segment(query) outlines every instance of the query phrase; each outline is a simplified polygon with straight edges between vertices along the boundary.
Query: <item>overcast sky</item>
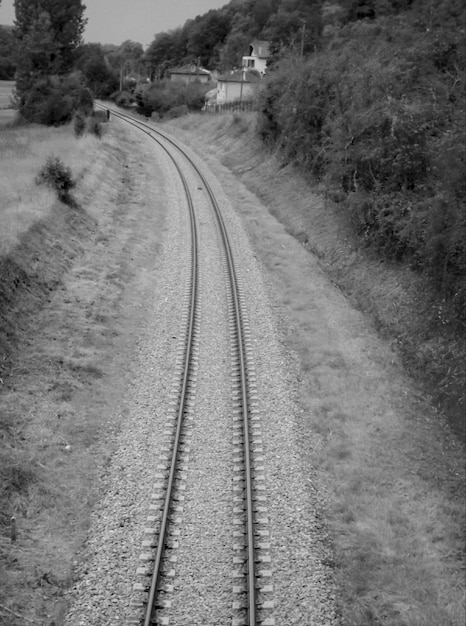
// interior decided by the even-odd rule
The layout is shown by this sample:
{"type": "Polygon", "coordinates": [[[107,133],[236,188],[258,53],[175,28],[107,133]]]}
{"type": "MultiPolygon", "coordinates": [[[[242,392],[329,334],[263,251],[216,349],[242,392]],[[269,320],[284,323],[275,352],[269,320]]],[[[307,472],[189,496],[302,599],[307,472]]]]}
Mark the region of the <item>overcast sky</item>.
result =
{"type": "MultiPolygon", "coordinates": [[[[140,42],[145,46],[151,43],[156,33],[174,28],[183,25],[186,20],[202,14],[213,8],[218,8],[227,4],[229,0],[83,0],[86,7],[85,16],[89,20],[84,35],[85,42],[94,42],[119,44],[128,39],[140,42]]],[[[14,20],[13,0],[2,0],[0,7],[0,24],[12,24],[14,20]]]]}

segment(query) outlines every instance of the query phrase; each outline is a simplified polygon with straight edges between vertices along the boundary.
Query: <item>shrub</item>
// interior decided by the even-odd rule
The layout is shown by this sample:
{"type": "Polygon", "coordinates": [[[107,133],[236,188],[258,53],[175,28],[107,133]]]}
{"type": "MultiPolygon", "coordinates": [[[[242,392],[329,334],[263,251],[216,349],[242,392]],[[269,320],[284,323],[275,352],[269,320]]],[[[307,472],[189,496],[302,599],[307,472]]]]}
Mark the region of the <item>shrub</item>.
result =
{"type": "Polygon", "coordinates": [[[89,119],[88,124],[88,128],[89,132],[95,135],[96,137],[101,138],[102,136],[102,126],[100,120],[92,116],[89,119]]]}
{"type": "Polygon", "coordinates": [[[77,137],[81,137],[84,133],[86,129],[86,118],[83,112],[82,111],[78,111],[75,115],[74,120],[74,132],[76,136],[77,137]]]}
{"type": "MultiPolygon", "coordinates": [[[[168,80],[161,80],[152,84],[142,93],[138,95],[138,100],[139,108],[144,111],[155,111],[161,116],[167,115],[169,111],[175,111],[176,116],[185,114],[178,111],[195,110],[201,110],[205,99],[205,93],[209,90],[210,85],[197,83],[193,83],[186,85],[168,80]]],[[[169,115],[174,116],[171,112],[169,115]]]]}
{"type": "Polygon", "coordinates": [[[72,176],[71,168],[67,167],[60,158],[53,155],[50,155],[45,164],[39,173],[36,179],[36,184],[45,184],[56,192],[59,199],[67,204],[71,204],[70,190],[75,187],[76,183],[72,176]]]}
{"type": "Polygon", "coordinates": [[[166,117],[170,119],[181,117],[188,114],[189,110],[186,104],[182,104],[182,105],[175,107],[171,108],[166,114],[166,117]]]}
{"type": "Polygon", "coordinates": [[[91,116],[94,119],[102,123],[106,123],[108,120],[108,116],[107,118],[108,113],[107,110],[97,109],[99,110],[93,110],[91,116]]]}
{"type": "Polygon", "coordinates": [[[130,107],[135,100],[132,94],[126,91],[119,91],[115,92],[111,95],[111,99],[119,106],[124,107],[130,107]]]}
{"type": "Polygon", "coordinates": [[[26,93],[22,96],[20,104],[20,113],[27,121],[52,126],[56,126],[70,122],[77,109],[87,113],[92,109],[92,96],[89,91],[84,85],[80,76],[76,74],[63,77],[54,76],[36,81],[26,93]]]}

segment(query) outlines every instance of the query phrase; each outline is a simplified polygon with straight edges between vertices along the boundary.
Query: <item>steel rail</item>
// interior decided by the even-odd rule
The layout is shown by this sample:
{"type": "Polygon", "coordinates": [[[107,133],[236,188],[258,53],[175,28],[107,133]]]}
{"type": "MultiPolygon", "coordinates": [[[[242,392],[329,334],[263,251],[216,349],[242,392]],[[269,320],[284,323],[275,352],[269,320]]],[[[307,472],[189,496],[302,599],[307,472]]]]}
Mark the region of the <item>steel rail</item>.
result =
{"type": "Polygon", "coordinates": [[[167,149],[162,146],[173,162],[178,172],[183,184],[189,208],[192,246],[191,247],[191,290],[189,304],[189,313],[185,360],[175,436],[173,446],[173,451],[159,535],[154,563],[154,570],[152,576],[144,622],[144,626],[150,626],[152,622],[152,614],[154,609],[160,578],[163,557],[165,551],[169,516],[172,503],[173,491],[176,475],[179,451],[186,405],[189,376],[191,365],[192,348],[196,310],[197,290],[198,257],[197,228],[192,197],[186,180],[177,162],[167,149]]]}
{"type": "MultiPolygon", "coordinates": [[[[156,133],[177,149],[190,164],[201,180],[209,196],[218,224],[226,256],[233,303],[241,382],[241,401],[243,436],[243,449],[245,473],[246,511],[247,575],[247,626],[256,626],[257,622],[256,609],[256,583],[253,508],[254,510],[251,446],[249,427],[249,409],[247,379],[247,363],[243,340],[242,317],[240,302],[238,281],[234,263],[232,251],[225,223],[219,206],[212,189],[206,178],[191,158],[177,143],[160,131],[145,123],[113,109],[109,109],[114,115],[138,128],[152,137],[167,153],[175,164],[186,188],[186,180],[174,158],[168,150],[152,133],[156,133]]],[[[153,576],[149,601],[154,601],[158,582],[153,576]]],[[[144,622],[144,626],[150,626],[151,616],[144,622]]],[[[149,602],[147,614],[151,614],[150,606],[149,602]]],[[[104,109],[109,108],[98,104],[104,109]]],[[[172,465],[176,465],[176,460],[172,465]]]]}

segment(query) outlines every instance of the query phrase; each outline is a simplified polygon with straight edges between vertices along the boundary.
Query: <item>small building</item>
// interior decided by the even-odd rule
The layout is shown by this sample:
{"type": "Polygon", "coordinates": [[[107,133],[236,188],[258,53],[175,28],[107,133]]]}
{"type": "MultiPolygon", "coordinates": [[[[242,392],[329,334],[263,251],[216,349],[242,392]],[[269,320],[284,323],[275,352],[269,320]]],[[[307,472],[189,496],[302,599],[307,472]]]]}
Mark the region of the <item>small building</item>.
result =
{"type": "Polygon", "coordinates": [[[249,51],[249,55],[242,57],[242,68],[253,69],[257,70],[261,76],[265,74],[267,62],[270,56],[269,44],[267,41],[255,40],[250,44],[249,51]]]}
{"type": "Polygon", "coordinates": [[[256,72],[247,71],[244,69],[234,71],[230,73],[218,76],[217,89],[217,104],[228,102],[251,100],[256,92],[258,84],[261,80],[260,75],[256,72]]]}
{"type": "Polygon", "coordinates": [[[208,83],[211,79],[211,73],[207,70],[193,63],[176,68],[169,69],[170,76],[170,80],[174,82],[181,82],[185,84],[193,82],[208,83]]]}

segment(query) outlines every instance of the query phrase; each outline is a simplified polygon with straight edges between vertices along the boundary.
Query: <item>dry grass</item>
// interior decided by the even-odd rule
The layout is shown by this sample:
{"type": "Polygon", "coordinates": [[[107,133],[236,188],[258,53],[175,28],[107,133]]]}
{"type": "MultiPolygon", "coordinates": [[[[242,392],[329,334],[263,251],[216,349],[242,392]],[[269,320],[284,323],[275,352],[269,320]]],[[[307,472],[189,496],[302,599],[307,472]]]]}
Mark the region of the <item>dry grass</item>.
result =
{"type": "Polygon", "coordinates": [[[252,136],[255,116],[246,113],[240,125],[231,115],[217,118],[191,116],[186,122],[175,120],[169,128],[182,139],[210,159],[242,216],[259,260],[267,268],[276,299],[282,304],[286,342],[297,356],[301,380],[299,393],[304,414],[299,433],[312,476],[316,469],[331,498],[327,518],[332,531],[343,626],[460,626],[465,622],[464,539],[464,452],[423,391],[407,378],[396,352],[374,332],[378,327],[387,337],[391,326],[398,328],[411,308],[415,319],[404,322],[407,332],[416,332],[419,315],[416,311],[419,291],[416,277],[401,268],[384,265],[359,250],[344,217],[295,172],[282,167],[277,155],[267,155],[252,136]],[[255,198],[237,184],[236,176],[267,204],[261,211],[255,198]],[[346,296],[329,285],[328,276],[346,291],[346,296]],[[231,172],[215,164],[218,157],[231,172]],[[348,305],[347,297],[358,307],[361,313],[348,305]],[[285,228],[270,215],[276,215],[285,228]]]}
{"type": "Polygon", "coordinates": [[[0,147],[0,170],[2,174],[0,181],[0,257],[8,254],[19,241],[21,234],[25,232],[35,223],[50,215],[55,197],[51,190],[43,186],[36,186],[35,177],[51,153],[61,158],[71,169],[75,178],[80,179],[86,170],[90,169],[97,153],[98,140],[90,134],[76,142],[70,127],[63,129],[50,129],[33,126],[30,127],[0,129],[1,138],[0,147]]]}

